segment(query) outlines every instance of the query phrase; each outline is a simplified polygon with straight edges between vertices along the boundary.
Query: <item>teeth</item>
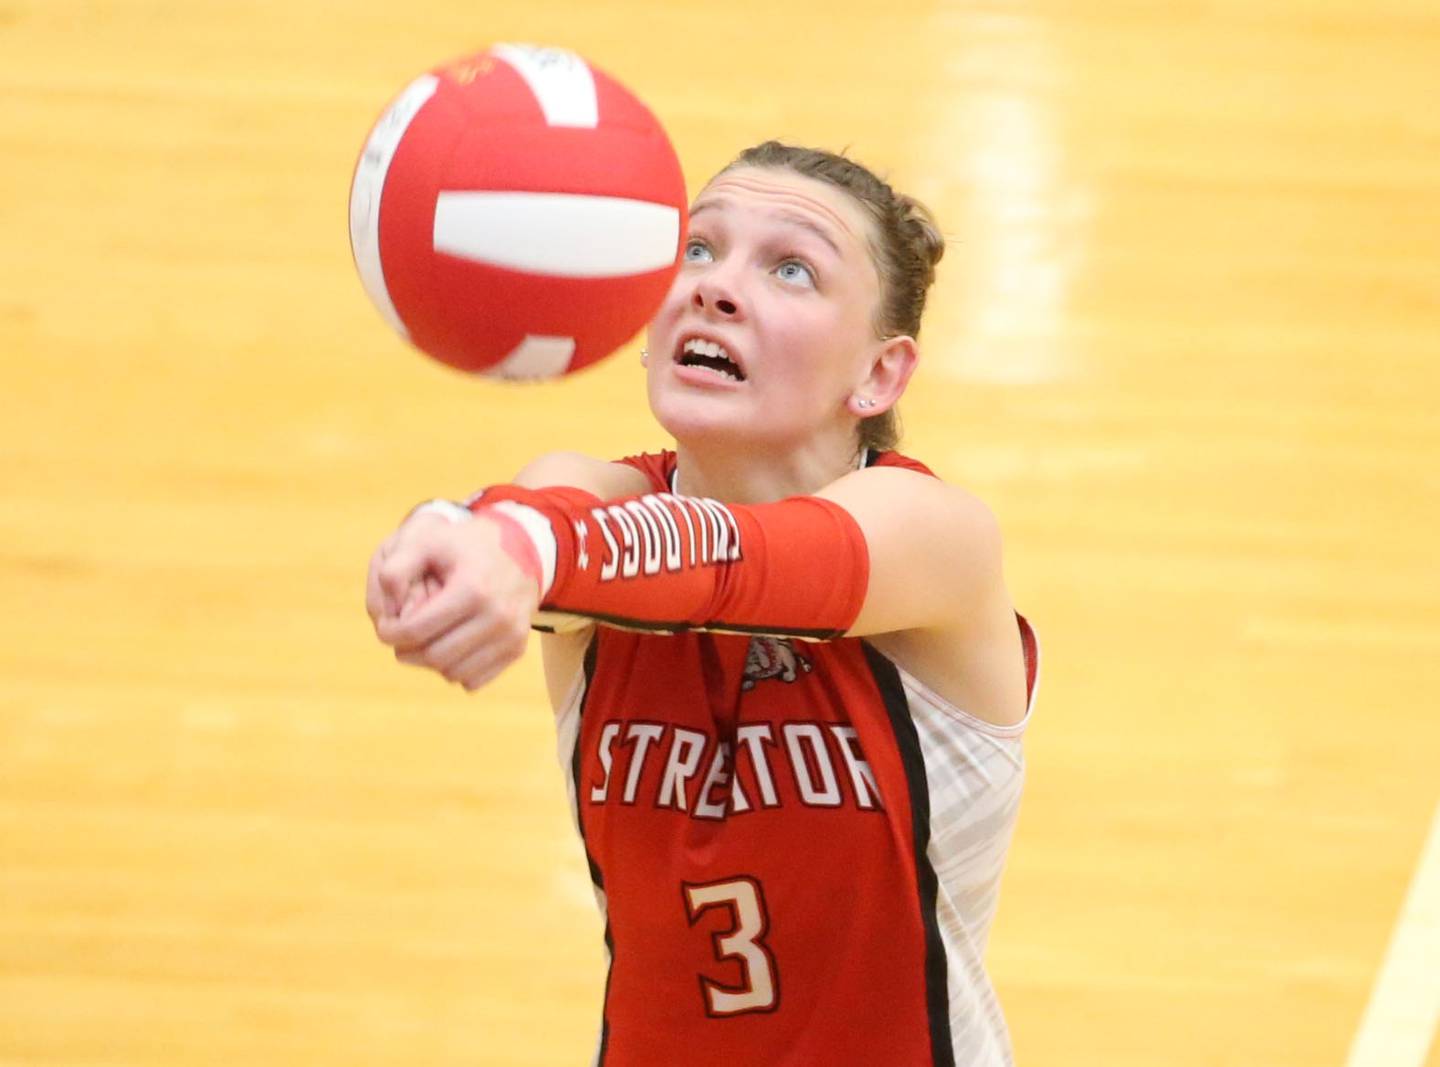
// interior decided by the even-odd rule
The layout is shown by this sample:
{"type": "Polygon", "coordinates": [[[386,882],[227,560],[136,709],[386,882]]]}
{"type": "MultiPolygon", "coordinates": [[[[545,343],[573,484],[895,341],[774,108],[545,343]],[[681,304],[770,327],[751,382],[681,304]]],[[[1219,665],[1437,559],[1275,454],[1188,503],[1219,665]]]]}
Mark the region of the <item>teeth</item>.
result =
{"type": "Polygon", "coordinates": [[[697,338],[692,338],[685,342],[682,351],[688,354],[695,354],[713,358],[722,358],[730,361],[728,353],[723,347],[716,343],[697,338]]]}
{"type": "Polygon", "coordinates": [[[685,366],[704,369],[732,380],[742,381],[746,378],[741,372],[739,365],[719,343],[696,337],[690,337],[683,343],[679,359],[685,366]],[[701,362],[706,361],[720,361],[722,365],[717,367],[713,362],[701,362]]]}

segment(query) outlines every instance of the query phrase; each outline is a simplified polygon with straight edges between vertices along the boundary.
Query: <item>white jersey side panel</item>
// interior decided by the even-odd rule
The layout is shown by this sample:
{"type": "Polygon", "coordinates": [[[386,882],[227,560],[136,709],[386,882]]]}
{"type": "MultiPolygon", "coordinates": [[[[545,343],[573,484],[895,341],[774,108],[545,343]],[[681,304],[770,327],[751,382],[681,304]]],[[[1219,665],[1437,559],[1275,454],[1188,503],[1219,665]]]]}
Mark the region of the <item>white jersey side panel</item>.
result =
{"type": "Polygon", "coordinates": [[[938,879],[936,912],[947,963],[947,984],[955,1062],[970,1067],[1012,1067],[1013,1057],[1008,1030],[995,992],[983,963],[997,904],[1002,870],[1017,818],[1024,775],[1021,736],[1030,717],[1009,728],[987,723],[947,703],[917,679],[898,669],[923,755],[930,802],[930,838],[927,855],[938,879]]]}

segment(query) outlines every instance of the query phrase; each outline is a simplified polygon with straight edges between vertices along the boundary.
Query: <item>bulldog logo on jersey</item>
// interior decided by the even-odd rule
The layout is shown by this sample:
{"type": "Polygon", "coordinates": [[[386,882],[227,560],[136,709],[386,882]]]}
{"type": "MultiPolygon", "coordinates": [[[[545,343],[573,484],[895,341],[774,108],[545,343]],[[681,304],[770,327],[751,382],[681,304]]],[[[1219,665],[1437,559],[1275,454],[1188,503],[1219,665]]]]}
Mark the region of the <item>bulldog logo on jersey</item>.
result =
{"type": "Polygon", "coordinates": [[[759,681],[775,678],[787,683],[794,683],[802,673],[808,673],[814,668],[809,659],[794,648],[791,640],[766,636],[751,637],[741,690],[747,691],[754,688],[759,681]]]}

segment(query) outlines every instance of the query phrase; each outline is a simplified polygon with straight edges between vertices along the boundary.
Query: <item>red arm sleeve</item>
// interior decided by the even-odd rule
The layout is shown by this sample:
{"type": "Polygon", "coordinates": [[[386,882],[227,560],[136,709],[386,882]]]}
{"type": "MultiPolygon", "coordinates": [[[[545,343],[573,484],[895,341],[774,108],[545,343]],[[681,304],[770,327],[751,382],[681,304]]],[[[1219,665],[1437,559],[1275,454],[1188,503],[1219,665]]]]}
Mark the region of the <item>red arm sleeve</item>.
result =
{"type": "Polygon", "coordinates": [[[539,512],[554,537],[554,574],[540,604],[544,612],[576,615],[622,627],[667,632],[696,629],[784,635],[823,641],[844,635],[859,614],[867,586],[870,559],[860,527],[843,507],[817,497],[798,497],[761,505],[737,505],[661,492],[607,503],[585,492],[566,488],[535,490],[499,485],[470,502],[476,512],[507,500],[539,512]]]}

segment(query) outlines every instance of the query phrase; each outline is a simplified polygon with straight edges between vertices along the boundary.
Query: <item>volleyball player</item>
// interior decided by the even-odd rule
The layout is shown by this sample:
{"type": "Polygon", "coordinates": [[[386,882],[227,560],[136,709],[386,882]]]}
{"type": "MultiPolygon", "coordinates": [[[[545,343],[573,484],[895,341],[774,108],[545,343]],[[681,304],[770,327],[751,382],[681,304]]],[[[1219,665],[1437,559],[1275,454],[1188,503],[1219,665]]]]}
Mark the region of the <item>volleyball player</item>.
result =
{"type": "Polygon", "coordinates": [[[1023,778],[1021,742],[1035,686],[1036,646],[1004,588],[997,522],[982,502],[895,451],[894,408],[917,365],[920,318],[944,243],[927,211],[845,157],[770,142],[744,152],[697,196],[681,270],[648,332],[648,400],[676,450],[611,462],[552,453],[462,506],[437,501],[417,509],[374,555],[366,599],[379,636],[403,662],[426,667],[473,691],[521,655],[532,625],[543,630],[544,663],[571,800],[603,914],[609,961],[598,1062],[611,1067],[733,1065],[1009,1065],[1010,1039],[982,961],[1023,778]]]}

